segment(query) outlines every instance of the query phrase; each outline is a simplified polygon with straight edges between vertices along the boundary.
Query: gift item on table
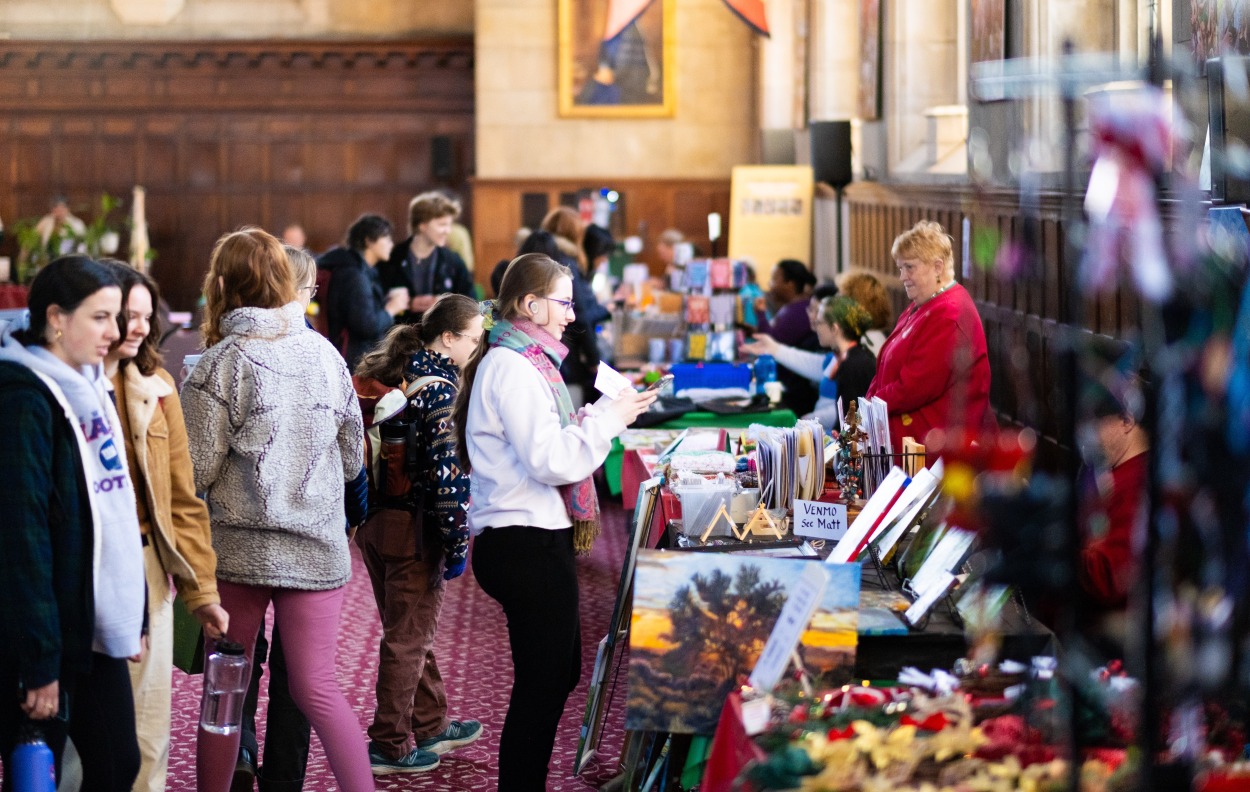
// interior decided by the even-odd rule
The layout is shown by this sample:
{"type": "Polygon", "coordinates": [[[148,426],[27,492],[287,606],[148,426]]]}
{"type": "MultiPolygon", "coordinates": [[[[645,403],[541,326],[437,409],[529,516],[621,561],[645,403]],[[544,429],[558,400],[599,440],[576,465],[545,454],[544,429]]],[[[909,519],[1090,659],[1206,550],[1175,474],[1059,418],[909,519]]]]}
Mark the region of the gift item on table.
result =
{"type": "Polygon", "coordinates": [[[712,362],[732,363],[736,357],[735,331],[720,331],[709,334],[709,341],[707,349],[707,361],[712,362]]]}
{"type": "Polygon", "coordinates": [[[720,258],[716,259],[712,259],[709,264],[709,280],[711,288],[716,289],[729,289],[733,288],[733,262],[727,258],[720,258]]]}
{"type": "Polygon", "coordinates": [[[709,262],[705,259],[696,259],[687,264],[685,272],[685,288],[692,292],[697,292],[702,291],[708,287],[709,283],[709,262]]]}
{"type": "Polygon", "coordinates": [[[747,435],[757,443],[754,455],[761,479],[764,503],[770,508],[792,509],[795,498],[813,501],[824,489],[823,429],[817,421],[801,421],[792,428],[766,427],[755,423],[748,427],[747,435]]]}
{"type": "Polygon", "coordinates": [[[707,359],[708,339],[708,333],[704,332],[692,332],[687,335],[686,344],[687,354],[686,356],[688,360],[697,361],[704,361],[707,359]]]}
{"type": "Polygon", "coordinates": [[[703,295],[693,294],[686,298],[686,320],[688,324],[692,326],[699,325],[705,325],[711,323],[710,314],[710,298],[703,295]]]}
{"type": "Polygon", "coordinates": [[[709,312],[709,322],[719,329],[730,329],[736,320],[738,297],[733,294],[717,294],[708,298],[709,312]]]}
{"type": "Polygon", "coordinates": [[[736,470],[736,458],[730,453],[717,450],[691,450],[684,448],[680,448],[669,457],[669,464],[672,471],[676,474],[711,474],[720,473],[731,474],[736,470]]]}

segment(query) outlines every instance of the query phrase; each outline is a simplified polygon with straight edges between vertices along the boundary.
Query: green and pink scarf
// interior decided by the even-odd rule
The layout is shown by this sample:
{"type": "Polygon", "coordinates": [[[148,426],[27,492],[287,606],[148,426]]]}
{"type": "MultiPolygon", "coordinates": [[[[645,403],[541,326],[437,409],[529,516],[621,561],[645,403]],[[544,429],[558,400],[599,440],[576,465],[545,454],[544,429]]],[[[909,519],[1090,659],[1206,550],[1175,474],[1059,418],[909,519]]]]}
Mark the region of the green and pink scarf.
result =
{"type": "MultiPolygon", "coordinates": [[[[579,421],[570,396],[558,368],[568,353],[568,348],[546,331],[529,320],[510,321],[495,317],[489,328],[488,342],[491,348],[506,348],[519,353],[543,375],[555,399],[562,428],[579,421]]],[[[569,516],[573,523],[574,549],[579,554],[587,554],[600,533],[599,505],[593,480],[590,476],[578,482],[559,487],[569,516]]]]}

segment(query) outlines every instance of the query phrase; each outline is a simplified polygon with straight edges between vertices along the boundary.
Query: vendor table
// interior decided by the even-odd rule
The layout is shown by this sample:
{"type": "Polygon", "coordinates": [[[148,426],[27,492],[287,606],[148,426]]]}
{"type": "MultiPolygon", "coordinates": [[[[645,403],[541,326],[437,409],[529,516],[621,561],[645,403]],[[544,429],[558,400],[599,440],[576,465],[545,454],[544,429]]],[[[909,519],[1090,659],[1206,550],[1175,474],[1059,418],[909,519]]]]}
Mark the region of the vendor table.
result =
{"type": "MultiPolygon", "coordinates": [[[[798,418],[794,412],[788,409],[778,409],[767,412],[732,415],[727,415],[703,411],[694,411],[650,429],[683,429],[700,427],[733,429],[744,429],[753,423],[767,426],[790,427],[797,423],[798,418]]],[[[623,486],[622,469],[625,452],[624,447],[619,438],[614,440],[612,448],[604,464],[604,469],[609,491],[612,495],[619,495],[624,492],[631,501],[625,504],[626,509],[632,508],[632,499],[636,494],[638,480],[633,481],[632,486],[623,486]]]]}

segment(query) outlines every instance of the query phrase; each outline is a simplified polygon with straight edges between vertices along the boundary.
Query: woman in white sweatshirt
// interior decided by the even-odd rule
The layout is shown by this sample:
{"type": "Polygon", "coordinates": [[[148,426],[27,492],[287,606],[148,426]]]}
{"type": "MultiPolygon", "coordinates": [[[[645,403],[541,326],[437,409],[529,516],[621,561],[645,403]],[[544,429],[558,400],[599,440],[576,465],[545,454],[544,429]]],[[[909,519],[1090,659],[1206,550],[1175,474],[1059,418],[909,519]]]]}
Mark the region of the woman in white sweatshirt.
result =
{"type": "Polygon", "coordinates": [[[461,464],[471,475],[470,531],[476,536],[472,557],[473,570],[481,587],[504,607],[514,665],[514,682],[500,744],[499,791],[544,791],[556,729],[568,695],[580,677],[581,650],[575,553],[587,553],[600,527],[592,473],[605,461],[613,439],[654,401],[655,393],[638,393],[631,388],[576,413],[558,369],[568,350],[559,340],[574,319],[573,282],[569,270],[543,254],[525,254],[509,264],[477,350],[465,368],[454,415],[461,464]]]}

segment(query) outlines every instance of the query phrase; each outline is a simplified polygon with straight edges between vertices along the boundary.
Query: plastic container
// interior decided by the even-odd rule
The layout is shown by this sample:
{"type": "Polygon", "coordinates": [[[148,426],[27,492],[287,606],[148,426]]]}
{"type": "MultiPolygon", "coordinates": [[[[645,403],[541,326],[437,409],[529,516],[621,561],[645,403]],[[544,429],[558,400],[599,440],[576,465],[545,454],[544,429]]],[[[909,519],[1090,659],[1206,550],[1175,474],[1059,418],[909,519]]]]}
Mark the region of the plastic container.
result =
{"type": "Polygon", "coordinates": [[[768,394],[767,383],[777,381],[776,360],[770,355],[761,355],[754,361],[754,368],[755,394],[768,394]]]}
{"type": "MultiPolygon", "coordinates": [[[[727,512],[737,488],[736,483],[730,480],[720,480],[702,485],[698,484],[677,485],[672,488],[681,503],[682,527],[681,532],[688,536],[697,536],[701,535],[720,504],[725,505],[727,512]]],[[[727,527],[712,533],[718,536],[731,535],[727,527]]]]}
{"type": "Polygon", "coordinates": [[[243,645],[226,640],[217,641],[213,651],[205,661],[204,695],[202,701],[200,727],[209,733],[227,735],[239,732],[243,703],[250,679],[250,663],[245,655],[243,645]]]}
{"type": "Polygon", "coordinates": [[[4,769],[11,777],[12,788],[17,792],[55,792],[57,787],[53,753],[44,740],[41,731],[36,727],[27,725],[24,729],[19,742],[13,749],[4,769]]]}
{"type": "Polygon", "coordinates": [[[673,388],[676,393],[689,388],[738,388],[749,390],[751,382],[752,370],[748,364],[726,363],[676,363],[669,370],[674,376],[673,388]]]}

